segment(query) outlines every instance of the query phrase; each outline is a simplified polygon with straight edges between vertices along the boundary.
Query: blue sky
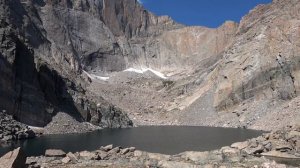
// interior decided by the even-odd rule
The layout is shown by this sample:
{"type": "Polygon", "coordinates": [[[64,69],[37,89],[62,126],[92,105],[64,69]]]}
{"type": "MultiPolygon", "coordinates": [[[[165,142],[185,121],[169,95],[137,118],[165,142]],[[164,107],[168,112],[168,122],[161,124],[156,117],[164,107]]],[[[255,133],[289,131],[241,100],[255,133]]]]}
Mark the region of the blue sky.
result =
{"type": "Polygon", "coordinates": [[[143,5],[146,9],[158,15],[168,15],[172,17],[176,21],[183,24],[188,25],[197,25],[211,27],[218,27],[227,20],[232,20],[236,22],[239,22],[242,16],[246,15],[247,13],[257,5],[260,4],[270,3],[273,0],[139,0],[143,5]]]}

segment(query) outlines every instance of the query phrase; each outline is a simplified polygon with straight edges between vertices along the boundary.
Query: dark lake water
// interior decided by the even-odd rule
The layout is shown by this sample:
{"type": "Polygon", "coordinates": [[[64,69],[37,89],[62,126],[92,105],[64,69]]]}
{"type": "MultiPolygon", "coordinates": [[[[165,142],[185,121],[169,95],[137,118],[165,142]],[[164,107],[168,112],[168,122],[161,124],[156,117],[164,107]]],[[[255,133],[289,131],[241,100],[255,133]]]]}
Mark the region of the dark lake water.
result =
{"type": "Polygon", "coordinates": [[[115,146],[129,147],[133,146],[140,150],[151,152],[169,154],[175,154],[186,151],[202,151],[218,149],[223,146],[229,145],[235,142],[241,141],[261,135],[264,132],[244,129],[226,128],[204,127],[176,126],[151,126],[147,127],[142,127],[122,129],[106,129],[88,133],[80,134],[58,135],[49,135],[29,140],[20,141],[8,147],[0,147],[0,156],[9,151],[21,145],[28,156],[36,156],[44,154],[46,149],[61,149],[67,152],[73,152],[87,150],[95,150],[104,145],[112,144],[115,146]]]}

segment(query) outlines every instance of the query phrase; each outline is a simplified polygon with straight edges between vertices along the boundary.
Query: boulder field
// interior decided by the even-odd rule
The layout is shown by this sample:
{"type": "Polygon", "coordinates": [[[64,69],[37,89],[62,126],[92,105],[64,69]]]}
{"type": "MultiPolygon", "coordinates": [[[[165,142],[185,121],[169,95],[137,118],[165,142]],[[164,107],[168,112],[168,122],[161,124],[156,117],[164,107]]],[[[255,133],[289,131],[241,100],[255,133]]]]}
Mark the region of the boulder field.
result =
{"type": "Polygon", "coordinates": [[[14,118],[10,115],[5,114],[4,112],[0,112],[0,147],[7,144],[7,143],[12,141],[15,140],[27,139],[34,138],[36,137],[36,133],[26,125],[19,122],[13,119],[14,118]]]}

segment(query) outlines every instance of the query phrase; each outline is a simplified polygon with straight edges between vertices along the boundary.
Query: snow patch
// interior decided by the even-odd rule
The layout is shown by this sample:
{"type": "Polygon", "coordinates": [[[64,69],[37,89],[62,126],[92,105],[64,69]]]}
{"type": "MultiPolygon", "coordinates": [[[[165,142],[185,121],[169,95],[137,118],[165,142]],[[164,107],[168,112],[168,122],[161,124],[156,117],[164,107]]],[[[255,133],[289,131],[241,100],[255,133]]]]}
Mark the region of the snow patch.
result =
{"type": "Polygon", "coordinates": [[[28,124],[28,128],[32,129],[36,129],[34,130],[38,129],[43,130],[45,128],[43,127],[30,126],[28,124]]]}
{"type": "Polygon", "coordinates": [[[157,76],[161,78],[166,79],[167,77],[162,73],[158,71],[154,70],[150,68],[145,68],[137,69],[133,68],[129,68],[123,71],[128,72],[133,72],[142,74],[148,71],[152,72],[153,73],[157,76]]]}
{"type": "Polygon", "coordinates": [[[109,80],[109,77],[106,77],[94,75],[92,74],[96,79],[102,80],[106,81],[109,80]]]}
{"type": "Polygon", "coordinates": [[[129,68],[123,71],[127,72],[131,72],[140,73],[142,73],[146,72],[141,69],[129,68]]]}
{"type": "Polygon", "coordinates": [[[106,81],[109,80],[109,77],[98,76],[93,74],[89,74],[88,72],[84,71],[83,71],[88,77],[94,80],[95,79],[106,81]]]}

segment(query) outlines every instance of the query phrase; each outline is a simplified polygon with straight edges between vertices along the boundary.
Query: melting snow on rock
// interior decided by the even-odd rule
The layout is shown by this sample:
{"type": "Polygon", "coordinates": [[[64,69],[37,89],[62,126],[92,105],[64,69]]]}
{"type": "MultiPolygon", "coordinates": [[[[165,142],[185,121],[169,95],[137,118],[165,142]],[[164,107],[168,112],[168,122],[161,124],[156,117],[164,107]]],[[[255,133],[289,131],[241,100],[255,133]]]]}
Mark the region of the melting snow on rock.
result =
{"type": "Polygon", "coordinates": [[[94,79],[102,80],[106,81],[110,78],[108,77],[99,76],[92,74],[87,73],[89,72],[83,71],[89,78],[94,79]]]}
{"type": "Polygon", "coordinates": [[[123,71],[128,72],[133,72],[142,74],[148,71],[152,72],[153,73],[157,76],[161,78],[165,79],[168,77],[164,77],[166,76],[160,72],[154,70],[150,68],[145,68],[137,69],[133,68],[129,68],[123,71]]]}

